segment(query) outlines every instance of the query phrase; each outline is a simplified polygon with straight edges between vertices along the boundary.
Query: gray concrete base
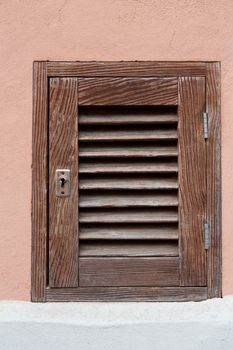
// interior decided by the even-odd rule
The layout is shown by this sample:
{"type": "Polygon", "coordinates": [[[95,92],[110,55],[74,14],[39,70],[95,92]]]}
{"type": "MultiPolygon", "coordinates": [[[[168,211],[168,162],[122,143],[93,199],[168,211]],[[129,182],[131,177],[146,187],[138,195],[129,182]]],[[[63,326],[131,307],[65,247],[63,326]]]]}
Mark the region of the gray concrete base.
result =
{"type": "Polygon", "coordinates": [[[197,303],[192,302],[186,303],[57,303],[37,304],[26,302],[20,302],[0,301],[0,350],[132,350],[204,350],[233,350],[233,296],[229,296],[222,299],[214,299],[197,303]]]}

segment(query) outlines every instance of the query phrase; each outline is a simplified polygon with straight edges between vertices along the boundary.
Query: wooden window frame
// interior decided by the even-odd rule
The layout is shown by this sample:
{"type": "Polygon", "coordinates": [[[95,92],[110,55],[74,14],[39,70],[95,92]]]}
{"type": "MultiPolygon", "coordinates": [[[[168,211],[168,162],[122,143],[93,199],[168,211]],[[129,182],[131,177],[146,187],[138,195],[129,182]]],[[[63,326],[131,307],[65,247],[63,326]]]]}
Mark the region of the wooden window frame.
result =
{"type": "Polygon", "coordinates": [[[221,154],[220,145],[221,141],[220,118],[220,62],[111,62],[63,62],[35,61],[33,67],[33,129],[32,140],[33,144],[32,151],[32,260],[31,283],[31,299],[36,302],[55,301],[188,301],[193,300],[198,301],[208,298],[221,297],[221,154]],[[207,142],[207,217],[210,227],[211,236],[209,249],[207,253],[207,287],[141,287],[133,290],[129,287],[108,287],[108,294],[105,293],[106,287],[97,287],[94,292],[91,288],[79,288],[78,292],[75,288],[48,288],[47,258],[48,252],[47,242],[48,232],[48,96],[48,80],[52,77],[153,77],[182,77],[185,76],[206,77],[206,109],[209,115],[209,138],[207,142]]]}

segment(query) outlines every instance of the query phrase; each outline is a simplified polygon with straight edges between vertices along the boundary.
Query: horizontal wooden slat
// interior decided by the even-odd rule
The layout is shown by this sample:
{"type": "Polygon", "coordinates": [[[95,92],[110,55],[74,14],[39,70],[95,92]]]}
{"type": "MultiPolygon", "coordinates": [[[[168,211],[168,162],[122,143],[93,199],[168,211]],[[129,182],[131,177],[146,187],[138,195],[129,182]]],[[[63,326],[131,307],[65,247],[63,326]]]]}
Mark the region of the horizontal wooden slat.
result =
{"type": "Polygon", "coordinates": [[[109,301],[130,302],[135,301],[153,302],[157,301],[166,302],[176,301],[179,302],[196,301],[207,300],[207,287],[166,287],[97,287],[61,288],[49,288],[45,289],[46,301],[51,302],[61,302],[70,301],[68,302],[89,301],[109,301]]]}
{"type": "Polygon", "coordinates": [[[150,190],[157,189],[178,189],[178,181],[176,177],[166,177],[166,176],[146,178],[147,177],[137,177],[135,176],[130,178],[109,177],[95,178],[81,178],[79,182],[79,189],[152,189],[150,190]]]}
{"type": "Polygon", "coordinates": [[[147,161],[149,162],[141,161],[137,161],[133,160],[125,162],[120,161],[110,162],[101,162],[96,160],[91,162],[81,162],[79,165],[79,173],[93,174],[110,173],[141,173],[139,174],[146,173],[178,173],[178,161],[169,161],[165,159],[160,161],[147,161]]]}
{"type": "Polygon", "coordinates": [[[137,259],[133,258],[80,258],[80,286],[148,286],[179,286],[179,258],[141,258],[137,259]]]}
{"type": "Polygon", "coordinates": [[[88,225],[82,224],[80,225],[79,236],[79,240],[92,240],[96,239],[101,240],[130,240],[137,239],[150,240],[154,239],[159,240],[178,240],[178,228],[176,224],[172,225],[166,224],[167,225],[143,224],[136,224],[121,225],[113,224],[108,225],[100,224],[88,225]]]}
{"type": "Polygon", "coordinates": [[[140,140],[144,141],[145,140],[149,141],[166,140],[177,140],[177,129],[162,129],[158,128],[155,130],[141,130],[133,131],[129,130],[125,131],[120,130],[118,131],[113,131],[109,130],[103,131],[96,130],[90,131],[79,131],[79,140],[82,141],[95,141],[93,142],[100,141],[135,141],[140,140]]]}
{"type": "Polygon", "coordinates": [[[79,152],[79,157],[121,157],[125,158],[126,157],[167,157],[178,156],[178,150],[177,146],[170,146],[168,145],[157,147],[150,146],[136,147],[84,147],[81,145],[79,152]]]}
{"type": "Polygon", "coordinates": [[[176,302],[199,301],[207,299],[207,287],[166,287],[97,287],[61,288],[49,288],[45,289],[46,301],[51,302],[61,302],[70,301],[68,302],[89,301],[109,301],[130,302],[135,301],[153,302],[157,301],[165,302],[178,301],[176,302]]]}
{"type": "Polygon", "coordinates": [[[131,242],[123,241],[100,241],[102,242],[94,241],[82,241],[80,244],[80,256],[120,256],[125,257],[136,256],[140,257],[145,256],[178,256],[178,243],[175,241],[154,241],[149,242],[149,241],[144,242],[141,240],[137,241],[129,241],[131,242]]]}
{"type": "Polygon", "coordinates": [[[173,222],[178,222],[178,214],[176,209],[165,208],[164,210],[147,208],[148,209],[138,209],[132,210],[128,209],[126,210],[114,209],[110,210],[105,209],[101,210],[100,209],[90,210],[80,210],[79,219],[80,223],[140,223],[144,223],[168,222],[172,223],[173,222]]]}
{"type": "Polygon", "coordinates": [[[178,78],[101,78],[87,78],[85,79],[79,79],[79,84],[78,95],[79,105],[112,105],[135,105],[178,105],[178,78]]]}
{"type": "Polygon", "coordinates": [[[88,77],[99,76],[101,77],[106,76],[114,77],[141,76],[143,77],[160,76],[164,77],[169,76],[205,76],[207,71],[206,62],[180,62],[170,61],[166,62],[140,61],[123,61],[119,62],[115,61],[109,62],[102,61],[96,62],[55,62],[47,62],[48,76],[63,76],[88,77]]]}
{"type": "Polygon", "coordinates": [[[174,124],[178,122],[178,118],[176,110],[170,108],[168,109],[158,109],[158,107],[148,107],[144,106],[142,110],[139,105],[137,108],[130,107],[130,109],[126,108],[127,107],[117,109],[116,107],[112,108],[94,107],[95,108],[87,107],[80,107],[79,114],[79,124],[82,125],[138,125],[145,124],[143,125],[166,124],[174,124]]]}
{"type": "Polygon", "coordinates": [[[99,207],[104,207],[108,208],[115,207],[142,207],[146,206],[150,207],[167,206],[178,206],[178,195],[175,193],[170,194],[170,193],[159,194],[143,193],[144,194],[136,193],[133,194],[129,193],[122,193],[110,194],[105,192],[93,194],[89,194],[85,192],[84,194],[80,194],[79,199],[79,206],[84,208],[99,207]]]}

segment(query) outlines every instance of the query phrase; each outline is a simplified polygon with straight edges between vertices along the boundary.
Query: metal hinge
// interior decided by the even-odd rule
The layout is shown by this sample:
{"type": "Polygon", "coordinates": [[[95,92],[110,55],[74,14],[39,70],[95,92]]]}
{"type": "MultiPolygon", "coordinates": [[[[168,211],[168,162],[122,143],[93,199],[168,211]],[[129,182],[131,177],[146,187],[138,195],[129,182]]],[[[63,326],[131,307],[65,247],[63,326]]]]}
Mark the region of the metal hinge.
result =
{"type": "Polygon", "coordinates": [[[208,250],[209,249],[209,245],[210,235],[209,225],[208,223],[204,223],[204,244],[205,250],[208,250]]]}
{"type": "Polygon", "coordinates": [[[204,132],[204,138],[205,140],[208,139],[208,112],[204,112],[203,115],[204,132]]]}

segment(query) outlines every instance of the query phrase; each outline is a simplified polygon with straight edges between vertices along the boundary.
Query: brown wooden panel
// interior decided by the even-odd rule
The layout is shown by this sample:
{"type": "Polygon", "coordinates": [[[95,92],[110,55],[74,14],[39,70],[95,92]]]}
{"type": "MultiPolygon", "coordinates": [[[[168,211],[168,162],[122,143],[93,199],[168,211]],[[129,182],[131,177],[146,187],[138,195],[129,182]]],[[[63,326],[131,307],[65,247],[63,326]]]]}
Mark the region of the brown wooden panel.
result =
{"type": "Polygon", "coordinates": [[[49,285],[53,287],[73,287],[78,285],[78,230],[77,226],[78,220],[78,206],[77,202],[78,190],[78,151],[77,108],[78,104],[77,97],[77,78],[52,78],[50,81],[50,118],[49,131],[50,140],[49,144],[50,158],[50,165],[49,170],[50,184],[49,201],[50,205],[49,216],[49,285]],[[69,197],[56,197],[56,188],[55,173],[56,169],[71,169],[71,193],[69,197]]]}
{"type": "Polygon", "coordinates": [[[91,240],[95,239],[102,240],[131,240],[135,239],[150,240],[156,239],[157,240],[178,240],[178,229],[176,224],[172,225],[168,224],[163,225],[147,224],[138,224],[119,225],[115,224],[106,225],[106,224],[83,225],[80,227],[79,238],[81,240],[91,240]]]}
{"type": "Polygon", "coordinates": [[[48,74],[51,76],[77,76],[81,77],[102,76],[118,77],[137,76],[145,76],[149,77],[154,76],[202,76],[206,75],[206,62],[170,62],[134,61],[119,62],[115,61],[111,62],[75,62],[48,62],[48,74]]]}
{"type": "Polygon", "coordinates": [[[132,158],[145,157],[147,158],[152,157],[172,157],[178,155],[178,150],[177,146],[169,145],[160,146],[158,147],[155,145],[154,147],[150,146],[136,147],[96,147],[80,146],[79,157],[105,157],[103,158],[112,157],[125,158],[134,157],[132,158]]]}
{"type": "Polygon", "coordinates": [[[128,210],[120,209],[97,209],[97,208],[93,210],[89,209],[80,211],[80,217],[79,219],[81,223],[141,223],[171,222],[178,222],[178,214],[176,208],[172,209],[168,208],[162,209],[154,209],[150,208],[144,209],[126,209],[128,210]]]}
{"type": "Polygon", "coordinates": [[[181,269],[181,285],[186,286],[202,286],[206,285],[206,255],[204,247],[203,225],[204,225],[206,209],[206,153],[205,142],[203,132],[203,114],[205,106],[205,78],[199,77],[179,78],[179,93],[180,97],[179,114],[179,217],[180,239],[181,269]]]}
{"type": "Polygon", "coordinates": [[[32,149],[32,271],[31,276],[32,286],[31,293],[32,301],[45,301],[46,275],[46,255],[47,215],[47,156],[48,152],[47,147],[48,123],[47,112],[48,107],[47,90],[47,66],[46,62],[34,62],[33,93],[33,131],[32,140],[33,138],[32,149]]]}
{"type": "Polygon", "coordinates": [[[91,286],[108,286],[112,287],[117,286],[179,286],[179,258],[80,258],[80,263],[79,267],[80,271],[80,286],[84,287],[91,286]]]}
{"type": "Polygon", "coordinates": [[[79,105],[86,105],[130,105],[178,105],[177,78],[165,78],[161,79],[157,78],[144,78],[139,79],[135,78],[88,78],[86,79],[79,79],[79,105]]]}
{"type": "Polygon", "coordinates": [[[84,256],[88,257],[93,256],[101,257],[106,256],[117,256],[126,257],[135,256],[139,257],[148,256],[152,257],[155,256],[173,256],[171,257],[178,256],[178,245],[176,241],[161,241],[157,242],[153,241],[149,242],[150,241],[143,242],[142,240],[138,241],[133,241],[127,242],[126,240],[120,241],[110,241],[102,242],[94,241],[83,241],[80,245],[80,256],[84,257],[84,256]]]}
{"type": "Polygon", "coordinates": [[[79,188],[82,189],[140,189],[145,190],[145,189],[149,190],[172,189],[178,189],[178,181],[176,177],[171,177],[163,175],[164,176],[138,177],[134,176],[127,178],[128,177],[120,178],[116,176],[115,177],[111,176],[111,177],[104,176],[100,178],[80,178],[79,188]]]}
{"type": "Polygon", "coordinates": [[[140,173],[138,174],[147,173],[178,173],[178,161],[171,160],[164,158],[166,159],[148,161],[134,160],[129,159],[125,162],[117,160],[113,161],[114,160],[109,160],[105,162],[96,160],[92,160],[91,162],[86,161],[86,162],[82,161],[79,166],[79,173],[92,174],[96,174],[107,173],[105,174],[121,173],[125,174],[130,173],[140,173]]]}
{"type": "Polygon", "coordinates": [[[207,109],[209,117],[209,137],[206,143],[207,149],[207,220],[210,225],[211,240],[208,252],[208,297],[221,297],[221,136],[220,113],[220,63],[212,63],[207,65],[207,84],[206,89],[207,109]]]}

